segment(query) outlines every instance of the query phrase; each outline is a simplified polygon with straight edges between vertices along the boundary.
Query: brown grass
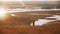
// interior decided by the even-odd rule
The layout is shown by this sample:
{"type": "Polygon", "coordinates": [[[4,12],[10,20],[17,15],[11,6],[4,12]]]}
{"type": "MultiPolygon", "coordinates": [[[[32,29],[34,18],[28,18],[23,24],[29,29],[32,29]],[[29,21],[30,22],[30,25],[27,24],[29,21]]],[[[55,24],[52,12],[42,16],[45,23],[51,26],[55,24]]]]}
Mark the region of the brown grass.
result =
{"type": "Polygon", "coordinates": [[[41,26],[33,26],[23,25],[19,25],[15,26],[17,25],[13,26],[0,26],[0,34],[60,34],[60,22],[50,22],[52,23],[45,24],[41,26]]]}

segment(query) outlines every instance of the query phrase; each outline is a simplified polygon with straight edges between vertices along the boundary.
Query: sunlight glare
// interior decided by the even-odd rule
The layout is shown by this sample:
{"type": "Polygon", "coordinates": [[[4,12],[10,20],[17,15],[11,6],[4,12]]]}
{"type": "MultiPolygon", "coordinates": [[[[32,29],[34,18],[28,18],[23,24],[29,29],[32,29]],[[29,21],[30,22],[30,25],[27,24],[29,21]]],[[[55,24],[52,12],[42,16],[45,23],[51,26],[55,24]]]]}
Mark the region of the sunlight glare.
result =
{"type": "Polygon", "coordinates": [[[3,8],[4,7],[0,8],[0,19],[4,19],[6,17],[6,13],[7,13],[5,9],[3,8]]]}

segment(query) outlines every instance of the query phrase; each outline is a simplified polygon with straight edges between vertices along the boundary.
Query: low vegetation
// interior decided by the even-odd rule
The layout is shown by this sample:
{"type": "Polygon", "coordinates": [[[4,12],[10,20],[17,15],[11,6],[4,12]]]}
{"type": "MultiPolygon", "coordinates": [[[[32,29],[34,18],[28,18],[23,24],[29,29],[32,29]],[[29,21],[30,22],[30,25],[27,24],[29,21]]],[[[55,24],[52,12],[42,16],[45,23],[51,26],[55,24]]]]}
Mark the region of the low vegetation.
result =
{"type": "Polygon", "coordinates": [[[60,21],[55,21],[57,22],[52,22],[45,24],[41,26],[33,26],[25,25],[21,25],[9,26],[0,26],[0,34],[60,34],[60,21]]]}

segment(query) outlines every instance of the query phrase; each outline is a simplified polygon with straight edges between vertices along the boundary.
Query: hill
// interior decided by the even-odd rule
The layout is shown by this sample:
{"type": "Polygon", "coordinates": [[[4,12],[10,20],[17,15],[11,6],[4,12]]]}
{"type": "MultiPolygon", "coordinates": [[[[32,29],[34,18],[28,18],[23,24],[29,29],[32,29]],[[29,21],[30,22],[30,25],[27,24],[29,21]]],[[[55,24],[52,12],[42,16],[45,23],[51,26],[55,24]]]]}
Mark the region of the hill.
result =
{"type": "Polygon", "coordinates": [[[53,22],[52,22],[45,24],[41,26],[34,26],[22,25],[18,26],[20,25],[14,26],[0,26],[0,34],[60,34],[60,21],[55,21],[53,22]]]}

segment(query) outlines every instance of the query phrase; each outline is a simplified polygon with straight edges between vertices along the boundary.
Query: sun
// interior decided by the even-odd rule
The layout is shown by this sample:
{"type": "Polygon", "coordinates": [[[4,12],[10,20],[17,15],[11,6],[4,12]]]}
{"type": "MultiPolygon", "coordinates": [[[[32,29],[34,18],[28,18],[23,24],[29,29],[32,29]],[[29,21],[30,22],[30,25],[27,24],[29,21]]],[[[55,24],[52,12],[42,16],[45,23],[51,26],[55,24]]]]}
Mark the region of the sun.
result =
{"type": "Polygon", "coordinates": [[[5,18],[7,13],[5,9],[3,7],[1,8],[0,6],[0,19],[4,19],[5,18]]]}

